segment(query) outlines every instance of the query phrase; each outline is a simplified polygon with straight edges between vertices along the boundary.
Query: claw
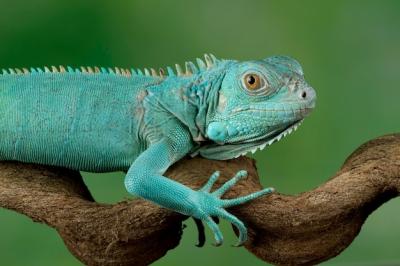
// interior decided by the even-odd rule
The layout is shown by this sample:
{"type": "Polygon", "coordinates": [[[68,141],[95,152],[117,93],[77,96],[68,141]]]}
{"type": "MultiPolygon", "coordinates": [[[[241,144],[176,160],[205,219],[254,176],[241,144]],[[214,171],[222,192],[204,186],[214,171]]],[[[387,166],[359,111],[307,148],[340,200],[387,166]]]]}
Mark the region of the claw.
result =
{"type": "Polygon", "coordinates": [[[203,247],[205,242],[205,233],[204,226],[201,220],[196,218],[193,218],[197,227],[198,231],[198,243],[195,245],[198,247],[203,247]]]}
{"type": "Polygon", "coordinates": [[[247,230],[244,224],[238,218],[231,214],[226,211],[227,210],[222,209],[221,214],[221,218],[224,218],[234,226],[236,227],[239,233],[239,238],[238,243],[234,246],[239,246],[243,245],[244,241],[245,243],[247,239],[247,230]]]}
{"type": "Polygon", "coordinates": [[[216,241],[214,245],[217,246],[221,246],[223,242],[223,237],[221,232],[218,226],[213,220],[211,217],[207,217],[205,220],[205,221],[209,227],[210,227],[213,232],[215,237],[215,241],[216,241]]]}
{"type": "Polygon", "coordinates": [[[244,245],[244,241],[243,243],[239,243],[239,242],[236,244],[230,246],[235,247],[240,247],[244,245]]]}

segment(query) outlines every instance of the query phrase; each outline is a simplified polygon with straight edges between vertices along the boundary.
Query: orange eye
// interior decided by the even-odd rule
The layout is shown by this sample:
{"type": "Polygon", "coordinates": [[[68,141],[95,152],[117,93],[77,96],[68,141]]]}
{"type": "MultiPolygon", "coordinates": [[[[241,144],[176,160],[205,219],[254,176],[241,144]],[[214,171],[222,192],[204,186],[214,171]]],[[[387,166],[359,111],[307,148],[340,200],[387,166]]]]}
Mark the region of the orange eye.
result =
{"type": "Polygon", "coordinates": [[[248,73],[250,74],[246,74],[243,78],[243,82],[245,86],[248,90],[257,90],[264,86],[263,81],[260,77],[260,76],[254,73],[248,73]]]}

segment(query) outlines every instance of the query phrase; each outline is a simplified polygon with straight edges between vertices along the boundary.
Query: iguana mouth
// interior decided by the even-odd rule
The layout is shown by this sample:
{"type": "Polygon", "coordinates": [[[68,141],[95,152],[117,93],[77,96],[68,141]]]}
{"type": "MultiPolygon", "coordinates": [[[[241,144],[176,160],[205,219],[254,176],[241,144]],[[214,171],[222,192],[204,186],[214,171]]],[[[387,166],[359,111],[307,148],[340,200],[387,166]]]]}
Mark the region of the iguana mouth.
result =
{"type": "Polygon", "coordinates": [[[274,133],[259,137],[256,139],[250,140],[244,141],[246,142],[229,143],[222,145],[216,143],[212,143],[201,146],[192,151],[191,156],[195,156],[199,154],[205,158],[221,160],[225,160],[239,157],[245,155],[250,152],[254,153],[258,150],[263,150],[267,146],[271,145],[271,144],[280,140],[284,137],[288,135],[297,129],[304,119],[296,121],[282,129],[274,133]]]}
{"type": "Polygon", "coordinates": [[[250,146],[243,152],[234,157],[234,158],[238,158],[239,156],[243,156],[250,152],[253,154],[258,150],[263,150],[265,147],[277,142],[288,135],[295,131],[300,126],[304,119],[301,119],[289,125],[271,138],[271,136],[255,141],[249,143],[254,144],[250,146]]]}

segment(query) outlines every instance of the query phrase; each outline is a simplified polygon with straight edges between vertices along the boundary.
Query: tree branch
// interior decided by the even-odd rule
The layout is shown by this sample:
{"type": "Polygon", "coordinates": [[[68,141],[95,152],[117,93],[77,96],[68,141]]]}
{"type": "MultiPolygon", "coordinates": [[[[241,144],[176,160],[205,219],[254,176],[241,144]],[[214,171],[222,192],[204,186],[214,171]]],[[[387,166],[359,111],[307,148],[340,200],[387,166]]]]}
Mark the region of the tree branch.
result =
{"type": "MultiPolygon", "coordinates": [[[[244,247],[263,260],[277,264],[311,265],[328,259],[337,255],[349,245],[359,232],[362,225],[368,215],[386,201],[399,195],[400,187],[400,134],[394,134],[372,140],[359,148],[347,159],[342,168],[327,182],[314,190],[295,196],[289,196],[276,193],[229,210],[245,222],[249,230],[249,240],[244,247]]],[[[178,245],[182,231],[181,223],[186,217],[159,207],[141,199],[126,201],[111,205],[94,202],[79,173],[65,169],[12,162],[1,162],[0,167],[0,206],[25,214],[35,221],[45,223],[57,230],[72,254],[87,265],[147,265],[165,255],[167,251],[178,245]]],[[[223,175],[218,184],[221,184],[241,169],[249,170],[249,178],[241,182],[226,194],[227,198],[235,197],[259,190],[260,187],[254,161],[246,157],[228,161],[212,161],[200,158],[183,160],[169,169],[166,175],[193,188],[198,188],[205,183],[212,171],[218,169],[223,175]]]]}

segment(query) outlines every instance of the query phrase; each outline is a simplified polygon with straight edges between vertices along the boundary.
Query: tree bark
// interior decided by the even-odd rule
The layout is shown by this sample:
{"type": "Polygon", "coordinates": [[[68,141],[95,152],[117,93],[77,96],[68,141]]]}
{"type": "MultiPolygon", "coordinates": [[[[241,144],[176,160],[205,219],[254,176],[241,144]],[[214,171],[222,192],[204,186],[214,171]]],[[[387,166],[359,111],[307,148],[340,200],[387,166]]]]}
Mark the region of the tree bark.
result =
{"type": "MultiPolygon", "coordinates": [[[[280,265],[311,265],[334,257],[346,248],[355,238],[368,215],[385,202],[399,195],[400,187],[400,134],[392,134],[369,141],[356,150],[345,162],[342,168],[329,180],[314,190],[293,196],[275,193],[228,210],[246,223],[249,231],[249,239],[245,245],[248,250],[265,261],[280,265]]],[[[167,251],[178,246],[182,232],[182,221],[188,217],[167,210],[141,199],[125,201],[115,204],[99,204],[94,201],[78,172],[60,168],[12,162],[1,162],[0,167],[0,206],[17,211],[30,217],[35,221],[45,223],[57,230],[72,254],[84,263],[90,265],[147,265],[165,255],[167,251]]],[[[224,197],[229,198],[247,194],[261,189],[254,160],[244,157],[227,161],[212,161],[201,158],[185,159],[176,164],[168,170],[166,175],[193,188],[198,188],[204,184],[213,170],[220,170],[222,175],[215,188],[242,169],[248,170],[249,177],[232,188],[224,197]]]]}

